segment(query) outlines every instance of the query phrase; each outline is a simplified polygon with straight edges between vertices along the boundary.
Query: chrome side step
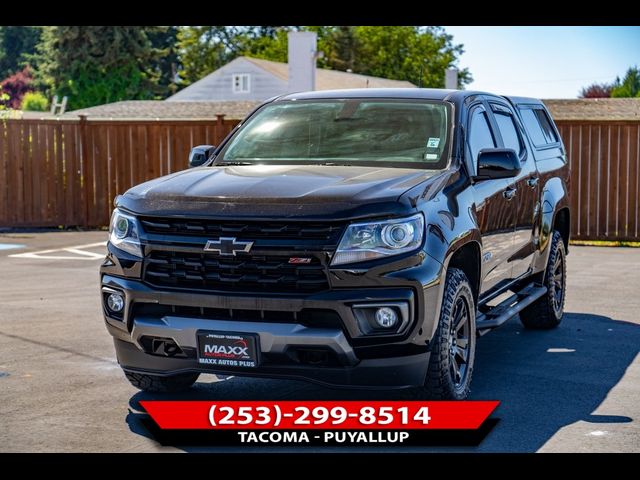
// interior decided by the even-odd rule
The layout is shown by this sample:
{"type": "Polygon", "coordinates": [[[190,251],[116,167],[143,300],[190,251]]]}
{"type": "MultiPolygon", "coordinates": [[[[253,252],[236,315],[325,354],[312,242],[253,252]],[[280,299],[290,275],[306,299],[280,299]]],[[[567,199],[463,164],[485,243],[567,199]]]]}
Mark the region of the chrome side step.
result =
{"type": "Polygon", "coordinates": [[[476,329],[479,335],[483,335],[491,329],[495,328],[501,325],[538,299],[547,293],[547,287],[538,285],[532,283],[508,298],[487,312],[483,313],[478,312],[476,319],[476,329]]]}

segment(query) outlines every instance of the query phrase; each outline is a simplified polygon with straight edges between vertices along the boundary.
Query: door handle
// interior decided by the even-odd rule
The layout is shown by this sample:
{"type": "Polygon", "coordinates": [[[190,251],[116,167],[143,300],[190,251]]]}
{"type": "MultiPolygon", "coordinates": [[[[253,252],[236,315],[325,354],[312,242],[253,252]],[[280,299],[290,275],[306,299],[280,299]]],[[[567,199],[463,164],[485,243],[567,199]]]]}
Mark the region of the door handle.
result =
{"type": "Polygon", "coordinates": [[[507,189],[503,191],[503,197],[509,201],[516,195],[517,189],[514,187],[508,187],[507,189]]]}
{"type": "Polygon", "coordinates": [[[534,188],[538,185],[539,181],[539,177],[530,177],[527,181],[528,186],[532,188],[534,188]]]}

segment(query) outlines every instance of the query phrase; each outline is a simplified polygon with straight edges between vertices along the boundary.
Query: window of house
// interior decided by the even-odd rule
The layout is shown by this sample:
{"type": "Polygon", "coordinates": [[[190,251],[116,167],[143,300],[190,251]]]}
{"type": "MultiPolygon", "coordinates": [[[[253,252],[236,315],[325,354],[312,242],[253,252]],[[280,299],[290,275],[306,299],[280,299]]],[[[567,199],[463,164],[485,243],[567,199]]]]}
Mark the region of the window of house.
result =
{"type": "Polygon", "coordinates": [[[558,138],[549,118],[545,111],[539,108],[521,108],[521,114],[524,125],[532,140],[535,146],[539,147],[543,147],[549,144],[553,144],[558,142],[558,138]]]}
{"type": "Polygon", "coordinates": [[[493,136],[491,132],[485,111],[480,108],[476,108],[473,113],[472,116],[469,129],[468,144],[472,160],[475,163],[477,159],[479,151],[486,148],[495,148],[496,146],[493,136]]]}
{"type": "Polygon", "coordinates": [[[250,93],[250,74],[233,74],[233,82],[232,86],[233,90],[233,93],[250,93]]]}

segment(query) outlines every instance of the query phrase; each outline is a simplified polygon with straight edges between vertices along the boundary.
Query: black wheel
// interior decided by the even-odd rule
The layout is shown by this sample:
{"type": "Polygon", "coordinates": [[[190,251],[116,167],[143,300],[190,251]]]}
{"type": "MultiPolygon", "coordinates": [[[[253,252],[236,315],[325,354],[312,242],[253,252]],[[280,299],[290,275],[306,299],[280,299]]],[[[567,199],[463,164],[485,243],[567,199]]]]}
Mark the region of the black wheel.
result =
{"type": "Polygon", "coordinates": [[[200,373],[188,373],[166,376],[162,376],[138,373],[128,371],[124,370],[125,376],[133,386],[143,391],[161,393],[172,393],[184,391],[190,388],[198,379],[200,373]]]}
{"type": "Polygon", "coordinates": [[[448,400],[461,400],[466,399],[469,393],[475,357],[476,333],[475,320],[475,305],[471,286],[464,272],[456,268],[452,268],[447,273],[439,324],[433,340],[430,361],[424,387],[414,391],[414,396],[425,398],[448,400]]]}
{"type": "Polygon", "coordinates": [[[547,265],[544,275],[543,283],[547,288],[547,293],[539,299],[523,310],[520,314],[521,321],[526,328],[537,329],[548,329],[557,327],[560,323],[562,319],[565,299],[566,287],[566,260],[565,249],[562,237],[558,231],[554,230],[547,265]]]}

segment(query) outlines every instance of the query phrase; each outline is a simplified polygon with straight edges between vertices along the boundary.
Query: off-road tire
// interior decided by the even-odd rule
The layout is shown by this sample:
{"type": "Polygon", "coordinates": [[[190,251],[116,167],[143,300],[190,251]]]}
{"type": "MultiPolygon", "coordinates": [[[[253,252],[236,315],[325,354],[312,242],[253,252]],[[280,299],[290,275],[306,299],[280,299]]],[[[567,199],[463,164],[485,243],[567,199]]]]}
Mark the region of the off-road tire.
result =
{"type": "MultiPolygon", "coordinates": [[[[475,320],[475,314],[476,310],[472,288],[463,270],[452,268],[447,272],[439,322],[432,344],[429,364],[424,386],[420,388],[411,389],[410,394],[413,398],[422,398],[440,400],[464,400],[469,394],[475,356],[476,335],[475,320]],[[452,368],[453,350],[462,339],[455,336],[453,325],[454,315],[458,315],[462,304],[466,310],[467,320],[467,327],[463,327],[462,332],[467,339],[466,358],[465,368],[460,379],[457,378],[455,368],[452,368]],[[451,345],[454,337],[457,345],[451,345]]],[[[463,357],[456,356],[456,362],[463,357]]]]}
{"type": "Polygon", "coordinates": [[[198,379],[200,373],[188,373],[166,376],[162,376],[138,373],[124,370],[125,376],[134,387],[147,392],[162,393],[174,393],[188,390],[198,379]]]}
{"type": "Polygon", "coordinates": [[[548,261],[544,272],[543,285],[547,287],[547,293],[520,312],[520,320],[525,327],[531,329],[549,329],[557,327],[561,322],[563,315],[563,311],[566,293],[566,257],[564,243],[560,232],[554,231],[552,237],[548,261]],[[560,294],[558,297],[558,288],[560,288],[560,294]]]}

